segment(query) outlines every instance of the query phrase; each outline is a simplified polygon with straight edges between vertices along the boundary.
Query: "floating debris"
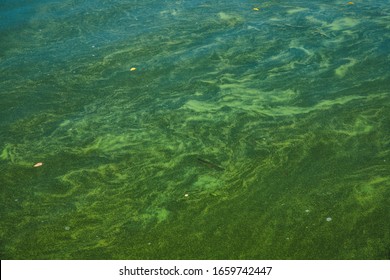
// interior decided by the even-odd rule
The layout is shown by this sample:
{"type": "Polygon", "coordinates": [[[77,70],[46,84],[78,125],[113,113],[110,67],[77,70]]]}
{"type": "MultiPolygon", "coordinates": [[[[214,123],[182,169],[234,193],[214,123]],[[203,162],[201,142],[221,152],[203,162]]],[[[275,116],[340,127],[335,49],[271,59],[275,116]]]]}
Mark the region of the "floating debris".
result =
{"type": "Polygon", "coordinates": [[[34,164],[33,167],[41,167],[43,164],[43,162],[38,162],[34,164]]]}
{"type": "Polygon", "coordinates": [[[254,7],[256,8],[253,8],[254,11],[260,11],[260,8],[254,7]]]}
{"type": "Polygon", "coordinates": [[[129,71],[134,71],[138,68],[133,67],[129,69],[131,70],[129,71]]]}
{"type": "Polygon", "coordinates": [[[332,218],[331,217],[327,217],[326,220],[328,222],[332,221],[332,218]]]}

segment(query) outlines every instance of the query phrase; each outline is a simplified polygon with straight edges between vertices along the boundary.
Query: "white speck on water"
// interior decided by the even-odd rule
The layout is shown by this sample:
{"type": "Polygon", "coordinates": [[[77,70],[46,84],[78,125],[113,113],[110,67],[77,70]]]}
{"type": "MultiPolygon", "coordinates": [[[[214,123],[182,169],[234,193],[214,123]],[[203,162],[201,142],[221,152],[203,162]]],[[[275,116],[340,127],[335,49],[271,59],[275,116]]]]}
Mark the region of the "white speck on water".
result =
{"type": "Polygon", "coordinates": [[[328,222],[332,221],[332,218],[331,217],[327,217],[326,220],[328,222]]]}
{"type": "Polygon", "coordinates": [[[70,229],[70,227],[68,226],[66,226],[63,228],[67,231],[71,230],[70,229]]]}
{"type": "Polygon", "coordinates": [[[308,213],[311,211],[308,209],[306,209],[305,212],[308,213]]]}

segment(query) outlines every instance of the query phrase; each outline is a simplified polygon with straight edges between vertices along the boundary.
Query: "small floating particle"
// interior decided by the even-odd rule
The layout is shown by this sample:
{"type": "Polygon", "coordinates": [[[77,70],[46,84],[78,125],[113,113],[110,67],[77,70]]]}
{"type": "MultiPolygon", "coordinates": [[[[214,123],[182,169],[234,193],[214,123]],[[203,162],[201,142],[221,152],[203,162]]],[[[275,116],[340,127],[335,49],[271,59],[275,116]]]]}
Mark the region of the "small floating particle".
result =
{"type": "Polygon", "coordinates": [[[259,11],[261,9],[256,7],[252,9],[255,11],[259,11]]]}
{"type": "Polygon", "coordinates": [[[348,5],[354,5],[354,2],[350,1],[351,2],[347,2],[348,5]]]}
{"type": "Polygon", "coordinates": [[[305,212],[308,213],[311,211],[308,209],[306,209],[305,212]]]}
{"type": "Polygon", "coordinates": [[[130,68],[130,71],[135,71],[136,69],[137,68],[134,67],[130,68]]]}
{"type": "Polygon", "coordinates": [[[67,231],[71,230],[70,229],[70,227],[68,226],[66,226],[63,228],[67,231]]]}
{"type": "Polygon", "coordinates": [[[33,167],[39,167],[43,165],[43,162],[38,162],[34,164],[33,167]]]}
{"type": "Polygon", "coordinates": [[[188,197],[190,195],[187,193],[183,195],[186,197],[188,197]]]}
{"type": "Polygon", "coordinates": [[[327,217],[326,220],[328,222],[332,221],[332,218],[331,217],[327,217]]]}

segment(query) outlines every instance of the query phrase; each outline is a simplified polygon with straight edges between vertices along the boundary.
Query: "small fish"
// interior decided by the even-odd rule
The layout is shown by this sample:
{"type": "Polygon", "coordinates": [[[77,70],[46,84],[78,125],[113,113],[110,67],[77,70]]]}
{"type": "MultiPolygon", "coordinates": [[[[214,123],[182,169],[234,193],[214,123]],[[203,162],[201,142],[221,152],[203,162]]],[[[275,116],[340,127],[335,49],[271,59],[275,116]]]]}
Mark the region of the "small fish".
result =
{"type": "Polygon", "coordinates": [[[218,171],[224,171],[225,169],[218,165],[214,163],[207,160],[201,158],[197,158],[197,161],[201,163],[209,168],[214,169],[218,171]]]}

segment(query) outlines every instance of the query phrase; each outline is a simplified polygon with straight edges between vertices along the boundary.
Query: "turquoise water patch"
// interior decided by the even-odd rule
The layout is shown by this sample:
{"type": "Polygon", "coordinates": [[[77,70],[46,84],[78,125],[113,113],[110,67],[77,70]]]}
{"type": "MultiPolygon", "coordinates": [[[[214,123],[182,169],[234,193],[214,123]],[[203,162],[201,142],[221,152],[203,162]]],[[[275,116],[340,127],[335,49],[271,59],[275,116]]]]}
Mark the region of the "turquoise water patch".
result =
{"type": "Polygon", "coordinates": [[[389,203],[390,191],[390,114],[390,34],[390,9],[385,1],[344,2],[260,1],[68,1],[37,1],[33,4],[5,1],[0,29],[0,180],[2,204],[0,226],[0,251],[3,259],[390,259],[389,203]]]}

